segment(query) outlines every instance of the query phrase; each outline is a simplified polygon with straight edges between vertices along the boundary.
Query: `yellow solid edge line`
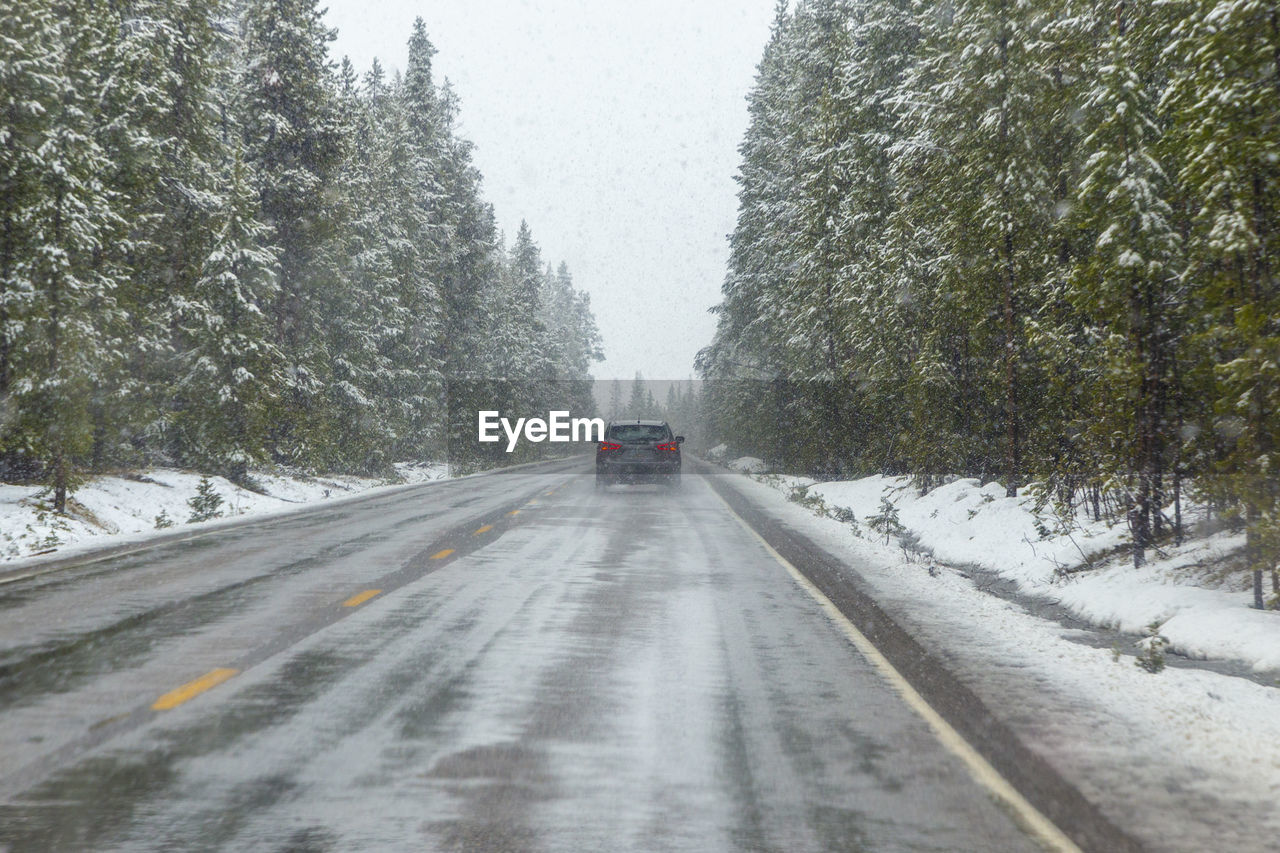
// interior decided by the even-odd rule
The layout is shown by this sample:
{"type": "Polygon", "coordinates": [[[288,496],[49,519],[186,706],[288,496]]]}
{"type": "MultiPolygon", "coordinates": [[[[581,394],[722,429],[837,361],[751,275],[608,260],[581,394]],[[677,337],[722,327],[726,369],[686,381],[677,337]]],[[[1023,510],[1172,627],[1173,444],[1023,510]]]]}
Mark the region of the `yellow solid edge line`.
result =
{"type": "Polygon", "coordinates": [[[355,607],[360,605],[381,593],[380,589],[370,589],[356,595],[343,602],[342,607],[355,607]]]}
{"type": "Polygon", "coordinates": [[[1045,848],[1063,853],[1082,853],[1081,849],[1057,826],[1028,801],[912,687],[906,679],[858,628],[850,622],[833,602],[791,563],[779,553],[721,497],[716,495],[738,522],[792,577],[820,606],[829,618],[899,694],[907,705],[928,724],[941,744],[964,763],[972,777],[1011,810],[1016,820],[1045,848]]]}
{"type": "Polygon", "coordinates": [[[474,531],[473,535],[477,535],[485,533],[493,529],[493,525],[486,524],[474,531]]]}
{"type": "Polygon", "coordinates": [[[153,710],[168,710],[176,707],[226,681],[237,674],[239,670],[227,668],[218,668],[160,697],[151,706],[153,710]]]}
{"type": "Polygon", "coordinates": [[[438,560],[439,559],[443,559],[449,556],[455,552],[454,549],[445,549],[433,555],[430,559],[438,560]]]}

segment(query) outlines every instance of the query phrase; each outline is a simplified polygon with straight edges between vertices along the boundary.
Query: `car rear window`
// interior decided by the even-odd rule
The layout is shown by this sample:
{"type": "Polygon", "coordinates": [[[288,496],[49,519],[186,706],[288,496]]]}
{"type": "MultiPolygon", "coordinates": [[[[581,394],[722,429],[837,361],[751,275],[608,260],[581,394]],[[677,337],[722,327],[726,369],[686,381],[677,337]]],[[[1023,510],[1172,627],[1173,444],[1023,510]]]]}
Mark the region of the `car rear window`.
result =
{"type": "Polygon", "coordinates": [[[669,438],[669,432],[666,426],[662,425],[630,424],[617,424],[610,427],[608,437],[616,441],[627,442],[655,441],[669,438]]]}

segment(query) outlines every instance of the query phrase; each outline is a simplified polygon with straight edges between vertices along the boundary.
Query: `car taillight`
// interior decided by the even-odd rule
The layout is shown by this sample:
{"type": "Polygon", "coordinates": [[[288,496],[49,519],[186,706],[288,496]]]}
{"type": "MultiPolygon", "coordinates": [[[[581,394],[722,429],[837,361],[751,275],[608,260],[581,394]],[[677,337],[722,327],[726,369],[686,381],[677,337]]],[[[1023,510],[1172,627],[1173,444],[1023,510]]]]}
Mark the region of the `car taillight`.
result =
{"type": "Polygon", "coordinates": [[[679,450],[679,444],[676,442],[669,442],[671,443],[660,444],[656,445],[656,449],[674,452],[679,450]]]}
{"type": "Polygon", "coordinates": [[[607,451],[620,450],[622,445],[612,442],[604,441],[599,444],[598,451],[607,451]]]}

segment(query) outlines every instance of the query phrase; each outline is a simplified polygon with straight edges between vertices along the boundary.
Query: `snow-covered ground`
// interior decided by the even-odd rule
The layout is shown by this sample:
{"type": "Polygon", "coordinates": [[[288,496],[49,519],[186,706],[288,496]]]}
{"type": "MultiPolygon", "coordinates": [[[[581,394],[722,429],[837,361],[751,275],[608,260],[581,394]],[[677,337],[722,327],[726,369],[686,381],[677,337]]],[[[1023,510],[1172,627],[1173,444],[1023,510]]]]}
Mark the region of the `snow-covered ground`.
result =
{"type": "Polygon", "coordinates": [[[250,476],[262,491],[248,491],[219,476],[208,479],[220,501],[215,517],[203,522],[191,522],[201,474],[158,467],[131,474],[95,477],[75,490],[70,497],[67,516],[58,516],[47,507],[51,499],[45,487],[0,484],[0,565],[37,557],[57,559],[98,548],[139,541],[196,524],[210,525],[241,517],[288,512],[315,501],[335,500],[376,489],[430,481],[448,476],[444,464],[397,464],[395,481],[343,476],[312,477],[282,472],[253,471],[250,476]]]}
{"type": "Polygon", "coordinates": [[[978,564],[1018,582],[1026,591],[1052,597],[1097,622],[1137,631],[1154,620],[1179,651],[1240,659],[1257,668],[1275,667],[1280,645],[1280,613],[1249,610],[1249,596],[1229,585],[1215,586],[1211,570],[1195,567],[1240,544],[1229,536],[1202,538],[1136,571],[1121,558],[1056,581],[1057,568],[1080,566],[1084,555],[1100,554],[1123,541],[1122,533],[1103,525],[1072,533],[1078,548],[1062,534],[1040,538],[1029,500],[1005,498],[1002,488],[959,480],[921,497],[901,479],[876,477],[852,482],[822,483],[786,476],[756,475],[734,483],[776,517],[818,543],[857,573],[880,603],[987,701],[988,706],[1114,819],[1154,850],[1273,850],[1280,822],[1280,689],[1247,679],[1189,667],[1168,667],[1152,675],[1084,634],[981,589],[982,576],[954,564],[978,564]],[[920,538],[913,551],[872,531],[868,519],[882,513],[882,497],[896,505],[901,526],[920,538]],[[796,485],[822,497],[826,512],[812,499],[807,506],[783,499],[796,485]],[[837,517],[841,506],[850,508],[861,532],[837,517]]]}
{"type": "MultiPolygon", "coordinates": [[[[765,475],[762,480],[803,501],[820,514],[855,520],[861,537],[884,544],[886,536],[875,531],[869,521],[885,513],[884,500],[891,504],[904,533],[890,536],[885,550],[904,560],[984,569],[1016,583],[1021,592],[1058,603],[1085,622],[1131,634],[1158,633],[1168,650],[1193,659],[1235,661],[1262,673],[1280,672],[1280,612],[1254,610],[1247,576],[1223,571],[1227,559],[1244,547],[1243,535],[1222,532],[1149,552],[1147,565],[1135,570],[1128,550],[1129,534],[1123,521],[1093,521],[1085,511],[1064,522],[1048,507],[1037,513],[1034,496],[1007,497],[1001,485],[961,478],[921,495],[906,477],[874,476],[852,481],[823,482],[783,475],[765,475]]],[[[758,460],[749,457],[728,463],[734,470],[759,472],[758,460]]],[[[1193,507],[1184,511],[1193,519],[1199,511],[1193,507]]]]}
{"type": "Polygon", "coordinates": [[[728,467],[741,473],[756,474],[767,472],[767,467],[764,461],[756,457],[750,457],[748,456],[735,459],[728,463],[728,467]]]}

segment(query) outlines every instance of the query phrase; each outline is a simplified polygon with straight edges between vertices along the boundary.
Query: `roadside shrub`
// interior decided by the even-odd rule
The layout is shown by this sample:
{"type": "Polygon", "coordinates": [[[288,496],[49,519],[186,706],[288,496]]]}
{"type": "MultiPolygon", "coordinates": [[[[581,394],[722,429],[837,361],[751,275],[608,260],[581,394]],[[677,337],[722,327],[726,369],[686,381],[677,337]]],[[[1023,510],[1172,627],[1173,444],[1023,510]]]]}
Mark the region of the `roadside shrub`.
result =
{"type": "Polygon", "coordinates": [[[1147,637],[1137,643],[1141,650],[1135,660],[1135,665],[1147,672],[1154,674],[1158,673],[1164,669],[1166,664],[1165,660],[1164,649],[1169,643],[1168,639],[1159,634],[1159,622],[1152,622],[1147,628],[1147,637]]]}
{"type": "Polygon", "coordinates": [[[900,523],[896,506],[887,498],[881,497],[880,512],[867,518],[868,526],[876,533],[884,536],[885,545],[889,544],[892,537],[897,536],[901,537],[905,532],[905,527],[900,523]]]}
{"type": "Polygon", "coordinates": [[[192,511],[187,523],[199,523],[221,517],[223,514],[221,510],[224,500],[214,489],[213,485],[207,477],[202,477],[197,489],[197,493],[186,502],[192,511]]]}

